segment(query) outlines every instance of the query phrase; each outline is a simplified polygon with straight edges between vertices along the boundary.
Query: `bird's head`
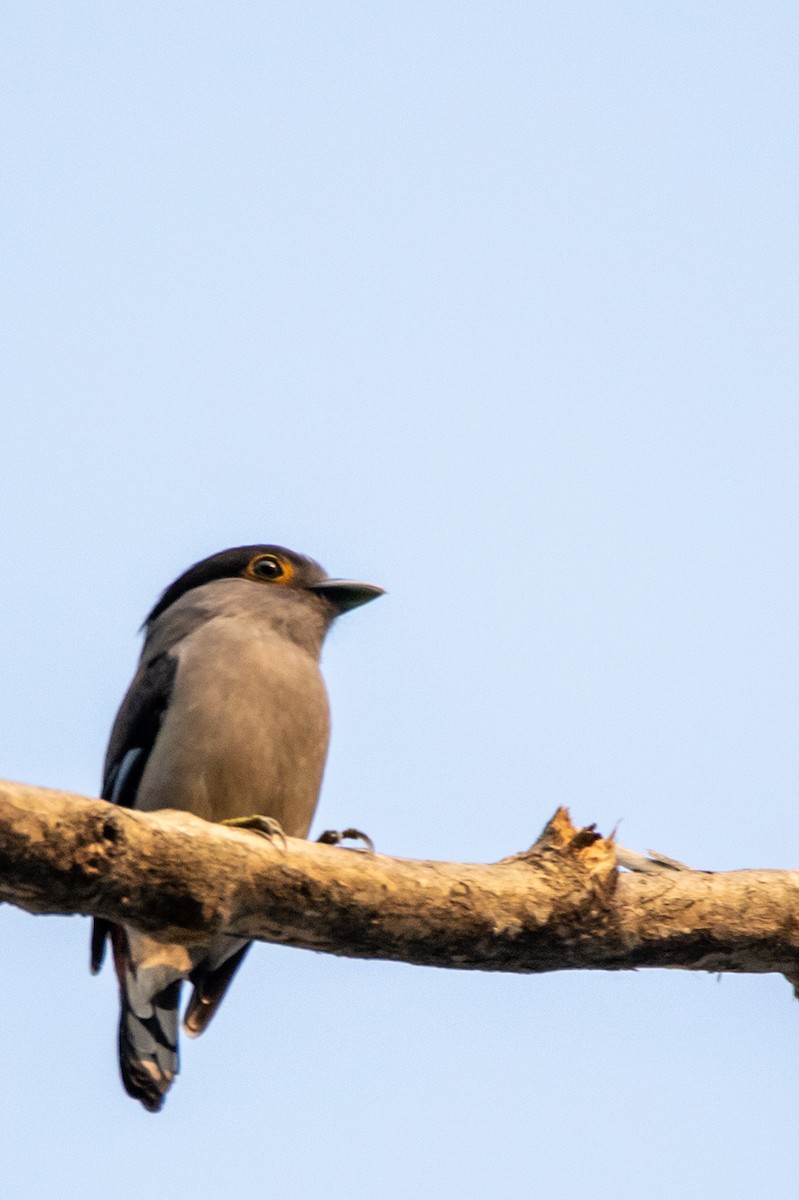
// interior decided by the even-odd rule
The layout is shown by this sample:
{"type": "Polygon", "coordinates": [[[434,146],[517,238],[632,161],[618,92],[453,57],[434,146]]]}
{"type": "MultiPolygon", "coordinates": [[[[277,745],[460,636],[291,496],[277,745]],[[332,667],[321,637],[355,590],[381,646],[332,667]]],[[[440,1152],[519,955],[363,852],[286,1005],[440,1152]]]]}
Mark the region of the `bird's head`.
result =
{"type": "Polygon", "coordinates": [[[338,615],[368,602],[383,594],[384,589],[375,585],[348,580],[329,578],[322,567],[312,559],[277,545],[249,545],[221,551],[194,564],[166,588],[145,621],[145,627],[149,627],[178,600],[191,591],[210,583],[225,580],[243,580],[255,587],[271,589],[269,594],[290,593],[320,607],[328,624],[338,615]]]}

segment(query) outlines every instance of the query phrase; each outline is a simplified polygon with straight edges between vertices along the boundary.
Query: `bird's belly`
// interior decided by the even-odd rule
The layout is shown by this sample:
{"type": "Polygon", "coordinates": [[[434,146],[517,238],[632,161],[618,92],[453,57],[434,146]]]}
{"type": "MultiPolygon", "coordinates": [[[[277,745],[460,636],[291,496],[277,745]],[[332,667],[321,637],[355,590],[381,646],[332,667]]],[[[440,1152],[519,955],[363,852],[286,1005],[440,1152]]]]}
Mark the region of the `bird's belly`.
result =
{"type": "Polygon", "coordinates": [[[188,639],[192,644],[181,650],[171,702],[138,789],[136,807],[146,811],[164,808],[184,809],[214,822],[257,813],[275,818],[290,836],[306,836],[315,809],[328,745],[329,721],[326,693],[316,662],[299,648],[281,641],[277,648],[268,641],[226,644],[218,636],[205,648],[202,637],[188,639]]]}

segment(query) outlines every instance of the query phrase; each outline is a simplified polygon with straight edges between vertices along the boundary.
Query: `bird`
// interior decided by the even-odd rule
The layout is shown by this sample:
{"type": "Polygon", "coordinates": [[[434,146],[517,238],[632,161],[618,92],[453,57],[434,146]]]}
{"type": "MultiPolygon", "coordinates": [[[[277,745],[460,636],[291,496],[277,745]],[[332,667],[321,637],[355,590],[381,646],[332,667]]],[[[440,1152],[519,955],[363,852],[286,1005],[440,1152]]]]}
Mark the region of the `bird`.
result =
{"type": "MultiPolygon", "coordinates": [[[[188,811],[209,821],[306,838],[316,807],[329,743],[329,706],[319,661],[324,638],[336,617],[384,594],[376,585],[329,577],[316,561],[280,546],[261,544],[225,549],[194,564],[165,589],[143,624],[144,642],[138,668],[115,718],[106,755],[101,796],[112,804],[147,812],[167,808],[188,811]]],[[[179,1069],[178,1036],[180,996],[184,980],[193,988],[183,1019],[184,1032],[196,1037],[206,1029],[251,943],[241,938],[217,934],[201,944],[182,945],[166,942],[129,926],[95,918],[91,937],[91,971],[98,973],[110,940],[120,993],[119,1064],[124,1089],[149,1111],[158,1112],[179,1069]]]]}

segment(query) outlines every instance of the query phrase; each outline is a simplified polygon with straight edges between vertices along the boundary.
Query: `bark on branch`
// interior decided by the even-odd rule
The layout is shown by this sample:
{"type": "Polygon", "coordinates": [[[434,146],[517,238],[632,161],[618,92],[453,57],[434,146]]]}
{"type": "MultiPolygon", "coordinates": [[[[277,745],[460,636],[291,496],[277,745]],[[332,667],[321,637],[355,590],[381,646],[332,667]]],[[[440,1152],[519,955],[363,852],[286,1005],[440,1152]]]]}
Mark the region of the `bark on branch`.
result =
{"type": "Polygon", "coordinates": [[[218,932],[354,957],[396,960],[415,964],[528,973],[577,968],[628,969],[646,967],[784,974],[794,983],[799,976],[799,871],[747,870],[725,873],[662,869],[651,873],[621,872],[614,840],[573,826],[565,810],[558,811],[530,850],[490,865],[413,861],[288,839],[286,844],[214,825],[187,814],[170,811],[144,814],[114,808],[104,801],[0,781],[0,898],[32,912],[93,915],[133,924],[172,940],[191,941],[218,932]]]}

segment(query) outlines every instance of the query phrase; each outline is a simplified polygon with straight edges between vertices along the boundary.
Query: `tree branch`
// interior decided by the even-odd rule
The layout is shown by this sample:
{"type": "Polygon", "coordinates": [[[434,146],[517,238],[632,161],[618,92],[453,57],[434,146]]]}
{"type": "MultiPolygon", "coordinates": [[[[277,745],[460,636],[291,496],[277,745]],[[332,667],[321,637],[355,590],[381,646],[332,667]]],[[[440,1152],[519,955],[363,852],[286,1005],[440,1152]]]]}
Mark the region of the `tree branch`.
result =
{"type": "Polygon", "coordinates": [[[718,972],[778,972],[799,979],[799,872],[756,870],[716,873],[693,871],[655,855],[655,871],[641,869],[644,857],[625,852],[590,829],[575,829],[564,809],[558,811],[530,850],[490,865],[413,861],[288,839],[286,843],[218,826],[181,812],[136,813],[83,797],[12,783],[0,783],[0,898],[34,913],[84,914],[127,922],[171,940],[193,941],[218,932],[354,957],[394,960],[424,965],[530,973],[562,969],[667,967],[718,972]],[[633,866],[633,874],[620,871],[616,853],[633,866]]]}

